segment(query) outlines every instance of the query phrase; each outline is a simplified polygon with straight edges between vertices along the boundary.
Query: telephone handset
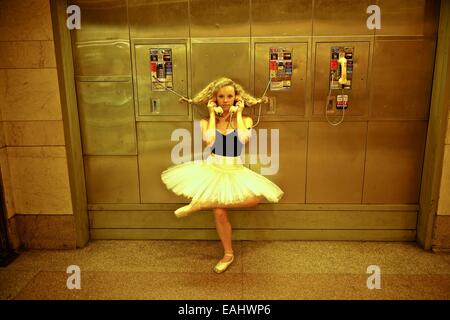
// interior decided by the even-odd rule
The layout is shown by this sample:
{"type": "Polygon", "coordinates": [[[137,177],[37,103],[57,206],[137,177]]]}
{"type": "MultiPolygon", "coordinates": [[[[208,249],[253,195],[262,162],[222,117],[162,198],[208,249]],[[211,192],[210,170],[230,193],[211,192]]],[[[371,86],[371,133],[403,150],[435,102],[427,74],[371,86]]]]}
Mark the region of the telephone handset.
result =
{"type": "Polygon", "coordinates": [[[330,89],[334,90],[341,89],[347,90],[351,90],[352,86],[353,62],[354,47],[331,47],[330,74],[330,89]]]}
{"type": "Polygon", "coordinates": [[[237,112],[238,110],[237,102],[238,103],[239,101],[237,97],[234,101],[233,106],[231,106],[229,112],[233,114],[237,112]]]}
{"type": "Polygon", "coordinates": [[[340,52],[340,56],[338,62],[340,65],[341,76],[340,77],[338,81],[338,83],[342,85],[347,84],[347,59],[346,59],[344,54],[340,52]]]}
{"type": "MultiPolygon", "coordinates": [[[[238,110],[238,108],[237,103],[239,102],[239,98],[235,98],[233,105],[233,106],[230,107],[229,112],[232,114],[236,113],[238,110]]],[[[217,105],[213,108],[215,113],[220,117],[224,116],[223,115],[223,110],[221,106],[219,106],[216,104],[217,105]]],[[[215,99],[214,97],[214,102],[217,103],[216,97],[215,99]]]]}

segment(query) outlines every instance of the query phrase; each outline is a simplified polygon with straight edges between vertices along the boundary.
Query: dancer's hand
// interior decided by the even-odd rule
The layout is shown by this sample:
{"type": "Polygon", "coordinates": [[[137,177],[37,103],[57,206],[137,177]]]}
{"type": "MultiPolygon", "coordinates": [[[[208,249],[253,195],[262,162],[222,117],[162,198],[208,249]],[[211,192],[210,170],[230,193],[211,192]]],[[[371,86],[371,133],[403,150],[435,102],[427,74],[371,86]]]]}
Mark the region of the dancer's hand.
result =
{"type": "Polygon", "coordinates": [[[216,115],[222,116],[223,112],[223,110],[219,105],[218,107],[214,98],[212,100],[211,98],[208,102],[207,108],[208,108],[210,114],[213,113],[218,114],[216,115]]]}
{"type": "Polygon", "coordinates": [[[245,107],[245,105],[241,97],[239,96],[236,97],[237,104],[236,102],[237,112],[242,112],[245,107]]]}
{"type": "Polygon", "coordinates": [[[208,102],[207,106],[209,113],[214,112],[214,108],[218,107],[217,106],[216,101],[215,103],[215,99],[210,99],[208,102]]]}

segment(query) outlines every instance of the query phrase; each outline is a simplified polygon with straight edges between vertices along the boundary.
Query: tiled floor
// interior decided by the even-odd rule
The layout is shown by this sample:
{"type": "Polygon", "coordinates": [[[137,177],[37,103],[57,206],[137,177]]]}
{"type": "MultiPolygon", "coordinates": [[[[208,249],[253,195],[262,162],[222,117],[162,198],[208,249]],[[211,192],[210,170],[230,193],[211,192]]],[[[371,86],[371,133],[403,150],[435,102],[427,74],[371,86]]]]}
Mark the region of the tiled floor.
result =
{"type": "Polygon", "coordinates": [[[58,251],[44,250],[23,252],[12,264],[5,268],[0,268],[0,299],[184,299],[389,299],[441,299],[450,300],[450,256],[423,251],[415,243],[385,242],[290,241],[234,241],[234,248],[236,255],[235,261],[225,273],[218,275],[211,270],[222,253],[219,241],[169,241],[165,240],[133,241],[105,241],[91,241],[84,249],[58,251]],[[66,285],[69,275],[66,271],[69,265],[78,265],[81,271],[81,289],[69,290],[66,285]],[[368,265],[377,265],[381,271],[381,289],[367,289],[368,265]]]}

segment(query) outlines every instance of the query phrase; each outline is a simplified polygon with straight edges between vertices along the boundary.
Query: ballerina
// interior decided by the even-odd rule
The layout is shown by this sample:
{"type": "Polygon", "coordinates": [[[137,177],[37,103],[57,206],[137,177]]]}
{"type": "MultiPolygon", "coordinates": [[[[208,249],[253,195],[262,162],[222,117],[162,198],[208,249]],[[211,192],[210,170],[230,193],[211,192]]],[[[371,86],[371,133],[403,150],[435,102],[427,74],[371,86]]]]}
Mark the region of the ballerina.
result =
{"type": "Polygon", "coordinates": [[[224,249],[224,257],[213,267],[216,273],[224,272],[234,260],[234,256],[231,238],[232,228],[227,215],[227,209],[255,206],[265,198],[271,202],[278,202],[284,194],[280,188],[268,179],[244,166],[240,157],[243,146],[250,140],[253,123],[252,118],[241,115],[245,106],[251,106],[261,102],[247,93],[240,85],[227,78],[219,78],[208,85],[192,99],[183,98],[179,100],[199,105],[206,104],[209,112],[209,117],[200,121],[203,141],[211,148],[211,154],[203,161],[191,161],[169,167],[160,175],[167,188],[177,194],[191,199],[190,203],[176,210],[175,215],[180,218],[188,216],[196,211],[210,209],[214,212],[216,229],[224,249]],[[235,129],[229,129],[230,125],[235,129]]]}

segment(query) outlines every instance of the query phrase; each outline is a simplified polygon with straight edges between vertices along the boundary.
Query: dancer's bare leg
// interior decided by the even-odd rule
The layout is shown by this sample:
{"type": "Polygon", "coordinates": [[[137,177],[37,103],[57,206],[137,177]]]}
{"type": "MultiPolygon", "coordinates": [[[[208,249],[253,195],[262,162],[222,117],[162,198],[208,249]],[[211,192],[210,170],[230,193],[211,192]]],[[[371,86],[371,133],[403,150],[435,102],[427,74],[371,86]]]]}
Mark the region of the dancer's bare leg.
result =
{"type": "MultiPolygon", "coordinates": [[[[232,238],[232,230],[230,222],[229,222],[226,209],[222,208],[214,208],[213,211],[214,213],[216,229],[223,246],[224,250],[224,254],[227,253],[233,253],[231,236],[232,238]]],[[[230,256],[224,256],[221,261],[225,262],[230,260],[233,258],[230,256]]]]}
{"type": "Polygon", "coordinates": [[[264,199],[262,198],[264,197],[252,197],[243,202],[235,204],[233,204],[222,206],[220,207],[227,208],[235,208],[250,207],[255,206],[264,199]]]}
{"type": "MultiPolygon", "coordinates": [[[[224,249],[224,255],[222,259],[218,262],[214,268],[215,273],[221,273],[227,270],[229,266],[234,260],[234,255],[232,247],[232,230],[230,222],[228,221],[227,210],[226,208],[222,206],[218,208],[213,208],[215,219],[216,228],[224,249]]],[[[249,207],[255,205],[261,201],[261,197],[254,197],[247,200],[241,203],[227,206],[228,207],[249,207]]]]}
{"type": "MultiPolygon", "coordinates": [[[[183,212],[183,215],[187,215],[193,212],[203,210],[212,209],[217,207],[217,204],[210,204],[192,203],[191,201],[191,203],[176,210],[175,213],[179,212],[183,212]]],[[[240,203],[235,204],[221,205],[219,206],[222,208],[232,208],[251,207],[256,205],[260,202],[262,201],[263,197],[252,197],[240,203]]]]}

